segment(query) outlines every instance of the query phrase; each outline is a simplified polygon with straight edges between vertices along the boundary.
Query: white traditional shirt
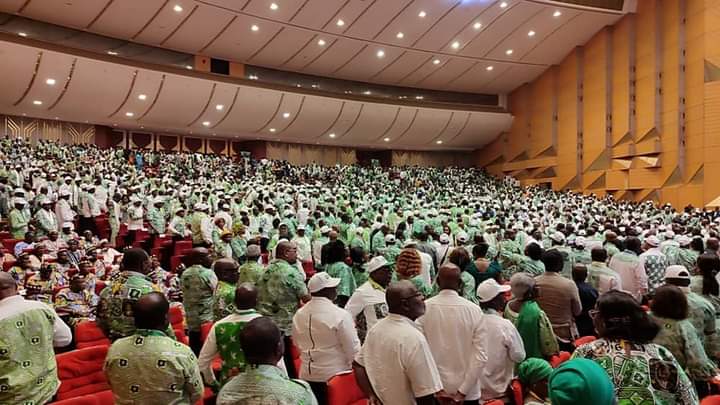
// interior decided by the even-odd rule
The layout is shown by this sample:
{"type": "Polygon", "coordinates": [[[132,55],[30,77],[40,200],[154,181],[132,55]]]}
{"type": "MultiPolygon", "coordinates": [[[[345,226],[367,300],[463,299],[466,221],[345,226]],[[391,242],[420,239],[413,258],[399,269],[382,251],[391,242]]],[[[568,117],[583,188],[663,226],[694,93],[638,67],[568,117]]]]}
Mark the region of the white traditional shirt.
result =
{"type": "Polygon", "coordinates": [[[381,319],[387,316],[388,308],[385,299],[385,289],[370,279],[355,290],[345,306],[345,308],[351,315],[355,321],[358,334],[360,339],[364,341],[367,332],[381,319]]]}
{"type": "Polygon", "coordinates": [[[493,348],[487,351],[487,360],[480,376],[480,382],[482,389],[481,402],[504,397],[507,389],[513,378],[515,366],[524,360],[526,355],[522,339],[519,333],[511,321],[505,319],[494,310],[488,310],[483,318],[484,347],[493,348]]]}

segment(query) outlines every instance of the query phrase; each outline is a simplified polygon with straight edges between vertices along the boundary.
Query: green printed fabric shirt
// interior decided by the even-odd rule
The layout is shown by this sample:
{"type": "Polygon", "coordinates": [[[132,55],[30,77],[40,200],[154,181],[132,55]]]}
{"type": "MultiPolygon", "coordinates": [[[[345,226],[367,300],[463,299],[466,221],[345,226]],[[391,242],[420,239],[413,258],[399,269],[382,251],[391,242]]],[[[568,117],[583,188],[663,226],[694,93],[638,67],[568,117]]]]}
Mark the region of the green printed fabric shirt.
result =
{"type": "Polygon", "coordinates": [[[25,215],[23,211],[16,209],[10,211],[8,218],[10,229],[11,234],[14,239],[23,239],[24,235],[28,230],[29,218],[25,215]]]}
{"type": "Polygon", "coordinates": [[[248,261],[238,268],[238,274],[239,272],[238,284],[246,282],[256,284],[261,277],[263,273],[263,266],[259,264],[255,261],[248,261]]]}
{"type": "Polygon", "coordinates": [[[258,296],[258,308],[260,313],[273,319],[280,329],[287,336],[292,335],[292,319],[299,306],[300,298],[309,294],[303,277],[296,268],[290,265],[287,261],[280,259],[275,259],[270,264],[257,282],[258,296]]]}
{"type": "Polygon", "coordinates": [[[338,296],[344,296],[351,297],[357,286],[352,270],[349,266],[343,262],[336,262],[327,266],[325,270],[331,277],[340,278],[340,283],[337,287],[337,292],[338,296]]]}
{"type": "Polygon", "coordinates": [[[318,405],[308,383],[301,380],[291,379],[284,375],[283,371],[272,365],[259,365],[251,368],[233,378],[221,390],[217,398],[217,405],[233,405],[237,404],[248,405],[264,405],[268,404],[279,405],[318,405]]]}
{"type": "Polygon", "coordinates": [[[41,405],[51,400],[59,386],[55,356],[52,349],[53,345],[55,314],[49,309],[36,308],[0,320],[0,404],[16,404],[41,405]]]}
{"type": "Polygon", "coordinates": [[[635,344],[624,341],[606,340],[602,338],[577,348],[573,354],[573,358],[586,358],[596,362],[605,369],[614,385],[618,405],[697,405],[699,401],[691,380],[669,350],[657,344],[635,344]],[[630,355],[626,353],[624,345],[628,343],[630,355]]]}
{"type": "Polygon", "coordinates": [[[158,286],[152,283],[148,277],[140,273],[131,271],[124,271],[119,274],[116,279],[112,280],[108,286],[102,290],[97,311],[97,321],[99,326],[111,340],[132,335],[135,331],[134,319],[132,309],[133,304],[142,296],[151,292],[163,292],[158,286]]]}
{"type": "Polygon", "coordinates": [[[181,280],[183,295],[183,302],[186,312],[186,317],[189,331],[199,331],[202,323],[214,321],[213,312],[213,301],[214,291],[218,283],[217,277],[213,271],[200,265],[192,265],[183,272],[181,280]]]}
{"type": "Polygon", "coordinates": [[[249,322],[261,315],[251,308],[250,310],[235,310],[231,315],[220,321],[214,327],[215,341],[218,352],[222,361],[222,365],[219,378],[220,386],[224,385],[228,380],[232,378],[232,370],[236,369],[240,372],[244,371],[246,366],[244,353],[240,346],[238,337],[240,333],[249,322]]]}
{"type": "Polygon", "coordinates": [[[235,306],[234,302],[236,285],[222,281],[218,281],[217,287],[214,294],[212,304],[214,320],[217,321],[231,314],[235,310],[235,306]]]}
{"type": "Polygon", "coordinates": [[[138,329],[135,334],[118,340],[110,347],[105,362],[104,369],[113,392],[116,405],[131,404],[153,404],[192,405],[202,397],[204,388],[196,357],[189,347],[170,338],[161,331],[138,329]]]}
{"type": "Polygon", "coordinates": [[[694,328],[688,320],[677,320],[664,318],[655,316],[661,327],[660,333],[655,338],[652,342],[662,346],[669,350],[675,357],[679,364],[687,371],[688,375],[692,380],[705,381],[712,379],[717,373],[717,369],[707,356],[701,342],[698,338],[694,328]]]}
{"type": "Polygon", "coordinates": [[[366,270],[362,267],[364,265],[362,264],[354,264],[352,268],[352,272],[355,282],[355,286],[359,286],[363,284],[367,281],[369,276],[366,270]]]}

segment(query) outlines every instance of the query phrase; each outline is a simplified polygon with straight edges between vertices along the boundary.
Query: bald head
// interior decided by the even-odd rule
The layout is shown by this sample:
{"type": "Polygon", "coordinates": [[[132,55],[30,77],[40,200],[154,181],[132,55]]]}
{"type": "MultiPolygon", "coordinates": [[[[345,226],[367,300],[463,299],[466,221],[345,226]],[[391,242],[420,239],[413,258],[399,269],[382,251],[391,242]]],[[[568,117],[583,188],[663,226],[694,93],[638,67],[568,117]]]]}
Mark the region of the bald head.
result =
{"type": "Polygon", "coordinates": [[[135,322],[135,326],[139,329],[145,329],[166,330],[169,321],[168,316],[169,304],[166,298],[162,293],[156,292],[152,292],[142,296],[133,306],[133,314],[135,322]]]}
{"type": "Polygon", "coordinates": [[[440,267],[437,278],[437,283],[440,290],[448,289],[450,290],[459,291],[461,288],[461,269],[457,265],[450,263],[446,263],[440,267]]]}
{"type": "Polygon", "coordinates": [[[218,260],[214,262],[213,267],[216,274],[219,280],[229,283],[233,284],[237,283],[238,277],[238,266],[236,262],[232,259],[227,258],[223,258],[218,260]]]}
{"type": "Polygon", "coordinates": [[[284,260],[291,264],[295,264],[297,257],[297,249],[294,243],[287,241],[283,241],[278,244],[276,251],[276,257],[284,260]]]}
{"type": "Polygon", "coordinates": [[[138,248],[131,248],[127,249],[123,252],[122,265],[122,271],[133,271],[138,272],[143,274],[147,274],[150,270],[150,262],[148,254],[142,249],[138,248]]]}
{"type": "Polygon", "coordinates": [[[17,294],[17,290],[15,281],[12,276],[8,272],[4,272],[0,271],[0,300],[17,294]]]}
{"type": "Polygon", "coordinates": [[[388,307],[390,313],[402,315],[414,320],[423,315],[425,311],[425,307],[422,295],[417,289],[413,283],[408,280],[400,280],[389,285],[386,291],[386,300],[388,307]]]}
{"type": "Polygon", "coordinates": [[[237,309],[244,310],[252,309],[257,306],[257,302],[258,292],[254,285],[246,282],[238,285],[235,291],[235,296],[234,301],[237,309]]]}
{"type": "Polygon", "coordinates": [[[197,247],[199,248],[194,248],[189,252],[187,261],[191,265],[201,265],[205,267],[210,267],[211,261],[210,262],[209,252],[207,248],[197,247]]]}

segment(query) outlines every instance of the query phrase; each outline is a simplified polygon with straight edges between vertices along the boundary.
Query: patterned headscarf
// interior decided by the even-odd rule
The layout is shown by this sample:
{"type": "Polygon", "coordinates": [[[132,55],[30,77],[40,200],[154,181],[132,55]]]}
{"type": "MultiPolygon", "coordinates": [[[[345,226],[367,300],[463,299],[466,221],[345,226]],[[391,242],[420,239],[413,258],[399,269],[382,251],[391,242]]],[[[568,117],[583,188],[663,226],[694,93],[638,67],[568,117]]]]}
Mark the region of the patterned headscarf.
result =
{"type": "Polygon", "coordinates": [[[403,249],[396,259],[396,273],[406,279],[412,278],[420,274],[422,267],[422,262],[419,253],[414,249],[403,249]]]}

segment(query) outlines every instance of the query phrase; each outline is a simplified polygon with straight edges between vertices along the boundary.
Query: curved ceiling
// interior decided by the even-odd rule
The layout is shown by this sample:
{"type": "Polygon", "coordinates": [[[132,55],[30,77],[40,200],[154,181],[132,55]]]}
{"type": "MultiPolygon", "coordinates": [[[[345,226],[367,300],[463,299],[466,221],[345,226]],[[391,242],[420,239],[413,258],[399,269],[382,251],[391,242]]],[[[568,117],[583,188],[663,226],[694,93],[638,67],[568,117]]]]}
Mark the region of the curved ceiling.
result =
{"type": "Polygon", "coordinates": [[[347,100],[267,89],[109,62],[6,41],[0,41],[0,77],[4,77],[4,87],[0,95],[0,111],[7,114],[90,123],[160,132],[251,139],[260,139],[359,147],[423,150],[451,149],[464,150],[482,147],[508,128],[513,118],[508,113],[434,109],[347,100]]]}
{"type": "MultiPolygon", "coordinates": [[[[89,31],[135,42],[277,69],[366,82],[443,90],[485,93],[506,93],[538,76],[549,66],[557,63],[575,47],[583,44],[602,27],[613,23],[622,16],[622,12],[582,8],[561,3],[538,0],[101,0],[2,0],[0,10],[30,18],[89,31]]],[[[122,54],[122,48],[114,50],[122,54]]]]}

